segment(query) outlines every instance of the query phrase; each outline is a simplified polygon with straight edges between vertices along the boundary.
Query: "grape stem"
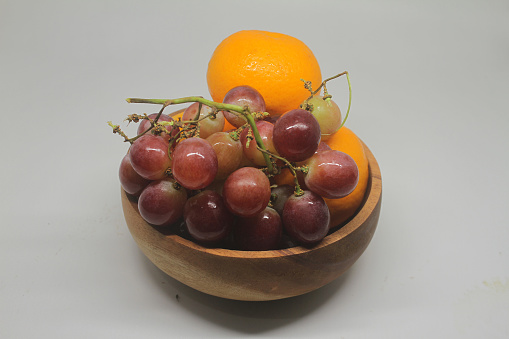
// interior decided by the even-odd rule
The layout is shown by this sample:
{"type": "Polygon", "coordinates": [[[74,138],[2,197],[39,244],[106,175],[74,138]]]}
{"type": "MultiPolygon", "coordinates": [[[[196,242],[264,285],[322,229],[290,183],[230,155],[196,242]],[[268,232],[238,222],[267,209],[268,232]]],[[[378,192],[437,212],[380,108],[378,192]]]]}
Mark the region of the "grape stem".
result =
{"type": "MultiPolygon", "coordinates": [[[[304,191],[302,190],[298,181],[297,172],[296,174],[297,169],[291,162],[286,159],[267,150],[263,150],[258,147],[258,150],[262,152],[263,154],[268,156],[273,157],[284,162],[287,168],[291,171],[294,178],[295,188],[294,192],[295,196],[300,196],[304,194],[304,191]]],[[[302,168],[300,169],[307,172],[307,166],[304,166],[299,168],[302,168]]]]}
{"type": "Polygon", "coordinates": [[[246,114],[245,116],[248,122],[252,129],[253,133],[253,135],[257,143],[258,149],[262,149],[262,153],[265,161],[267,165],[267,169],[269,173],[274,173],[274,169],[272,165],[272,163],[269,156],[266,152],[267,152],[267,150],[264,145],[262,139],[256,126],[256,122],[251,114],[246,114]]]}
{"type": "MultiPolygon", "coordinates": [[[[248,107],[243,107],[231,104],[219,103],[197,96],[189,96],[191,97],[186,97],[174,99],[154,99],[132,98],[126,99],[128,103],[135,103],[158,104],[163,105],[162,109],[154,120],[154,124],[161,114],[164,108],[170,105],[180,104],[194,102],[198,102],[207,106],[215,108],[218,110],[223,110],[231,112],[235,114],[244,116],[248,122],[253,132],[254,137],[259,148],[263,150],[267,150],[258,131],[255,120],[252,115],[248,107]]],[[[267,165],[267,169],[269,173],[273,173],[274,171],[270,158],[265,152],[263,155],[267,165]]],[[[138,136],[134,138],[140,137],[138,136]]]]}
{"type": "Polygon", "coordinates": [[[220,110],[224,110],[236,112],[242,114],[246,114],[245,108],[237,105],[219,103],[197,96],[192,96],[190,97],[186,97],[174,99],[150,99],[134,98],[130,98],[126,99],[128,103],[139,103],[156,104],[160,104],[165,107],[171,105],[187,103],[194,102],[198,102],[210,107],[214,107],[220,110]]]}
{"type": "MultiPolygon", "coordinates": [[[[347,80],[349,89],[349,100],[348,105],[347,112],[339,128],[341,128],[345,123],[349,115],[350,110],[351,106],[352,96],[352,89],[349,74],[347,70],[343,72],[329,78],[325,79],[316,90],[313,91],[310,83],[305,81],[301,79],[301,80],[305,82],[305,86],[311,93],[310,97],[307,100],[311,99],[315,95],[319,93],[322,88],[322,86],[325,90],[325,92],[326,92],[326,83],[331,80],[335,79],[343,75],[346,75],[347,80]]],[[[329,98],[331,97],[328,93],[323,93],[329,98]]]]}
{"type": "Polygon", "coordinates": [[[203,104],[201,103],[199,103],[198,110],[194,118],[193,117],[193,121],[198,121],[199,118],[201,113],[202,107],[203,104]]]}

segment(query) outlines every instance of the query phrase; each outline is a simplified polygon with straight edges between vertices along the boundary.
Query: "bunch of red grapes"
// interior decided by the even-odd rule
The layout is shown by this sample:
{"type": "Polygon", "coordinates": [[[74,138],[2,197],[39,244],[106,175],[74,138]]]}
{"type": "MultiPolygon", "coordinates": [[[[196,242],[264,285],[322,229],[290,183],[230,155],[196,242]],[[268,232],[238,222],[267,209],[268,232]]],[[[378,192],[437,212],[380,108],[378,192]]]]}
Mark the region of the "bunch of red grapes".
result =
{"type": "Polygon", "coordinates": [[[247,86],[233,88],[225,97],[223,103],[243,107],[246,114],[231,111],[224,111],[196,102],[189,106],[178,121],[161,112],[145,116],[138,126],[137,135],[120,165],[119,174],[122,187],[130,195],[137,198],[140,215],[150,224],[160,229],[173,229],[205,246],[218,246],[242,250],[270,250],[296,245],[314,245],[321,241],[330,230],[330,212],[323,198],[333,199],[342,198],[353,191],[358,181],[358,166],[348,154],[332,149],[322,141],[338,130],[341,123],[341,114],[336,104],[329,98],[318,96],[309,99],[299,108],[292,110],[277,118],[258,113],[265,112],[265,99],[254,89],[247,86]],[[286,167],[295,175],[295,186],[273,184],[272,177],[286,167]],[[250,125],[246,115],[257,112],[258,120],[250,125]],[[223,131],[226,120],[237,129],[227,132],[223,131]]]}

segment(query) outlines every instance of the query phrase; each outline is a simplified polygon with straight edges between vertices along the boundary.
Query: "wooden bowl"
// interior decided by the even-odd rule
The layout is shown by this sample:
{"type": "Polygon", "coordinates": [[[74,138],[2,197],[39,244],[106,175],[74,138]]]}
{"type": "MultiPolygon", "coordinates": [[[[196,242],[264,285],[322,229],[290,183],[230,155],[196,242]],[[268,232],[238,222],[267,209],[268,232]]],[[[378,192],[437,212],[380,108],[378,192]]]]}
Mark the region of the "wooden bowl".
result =
{"type": "Polygon", "coordinates": [[[131,200],[122,189],[122,204],[127,225],[139,248],[157,267],[175,279],[195,289],[208,294],[229,299],[249,301],[261,301],[281,299],[304,294],[324,286],[344,273],[362,254],[370,242],[377,226],[381,205],[382,182],[380,170],[375,158],[369,149],[364,145],[369,164],[369,181],[364,203],[355,216],[343,226],[323,239],[319,244],[311,248],[301,246],[278,250],[262,251],[243,251],[215,248],[206,248],[176,235],[165,235],[144,221],[139,214],[136,201],[131,200]]]}

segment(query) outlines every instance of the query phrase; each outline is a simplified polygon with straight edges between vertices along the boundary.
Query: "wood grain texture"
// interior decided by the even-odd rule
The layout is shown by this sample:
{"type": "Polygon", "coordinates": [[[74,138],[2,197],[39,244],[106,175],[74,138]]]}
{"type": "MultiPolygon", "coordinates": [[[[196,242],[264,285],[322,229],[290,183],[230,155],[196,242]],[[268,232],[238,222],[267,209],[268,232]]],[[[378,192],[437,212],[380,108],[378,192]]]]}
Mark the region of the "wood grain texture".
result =
{"type": "Polygon", "coordinates": [[[126,222],[131,233],[142,252],[160,269],[175,279],[195,289],[208,294],[229,299],[251,301],[260,301],[281,299],[304,294],[324,286],[344,273],[362,254],[370,242],[376,229],[381,207],[382,185],[381,175],[378,163],[368,147],[364,145],[369,162],[370,176],[364,204],[355,216],[343,226],[312,248],[298,247],[268,251],[241,251],[203,247],[176,235],[164,235],[142,219],[138,211],[136,202],[130,199],[122,189],[122,203],[126,222]]]}

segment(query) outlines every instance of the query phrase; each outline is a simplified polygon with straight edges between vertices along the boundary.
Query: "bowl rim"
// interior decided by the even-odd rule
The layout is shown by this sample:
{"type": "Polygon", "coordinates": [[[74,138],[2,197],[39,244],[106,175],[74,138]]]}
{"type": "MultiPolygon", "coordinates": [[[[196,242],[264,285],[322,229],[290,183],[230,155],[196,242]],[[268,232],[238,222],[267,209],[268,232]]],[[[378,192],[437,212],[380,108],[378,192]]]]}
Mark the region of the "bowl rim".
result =
{"type": "MultiPolygon", "coordinates": [[[[296,255],[302,255],[328,246],[346,237],[358,228],[362,226],[376,208],[381,198],[382,186],[380,169],[374,156],[365,143],[361,140],[368,161],[369,171],[368,183],[363,203],[354,216],[353,216],[338,229],[328,235],[316,245],[310,247],[302,246],[296,246],[282,249],[258,251],[250,251],[202,246],[190,240],[184,238],[176,234],[164,234],[155,227],[145,222],[141,224],[145,231],[165,242],[175,242],[182,246],[184,246],[203,253],[203,254],[233,258],[243,259],[264,258],[271,258],[296,255]]],[[[129,198],[128,194],[122,188],[123,199],[127,199],[139,216],[137,204],[135,200],[129,198]]]]}

